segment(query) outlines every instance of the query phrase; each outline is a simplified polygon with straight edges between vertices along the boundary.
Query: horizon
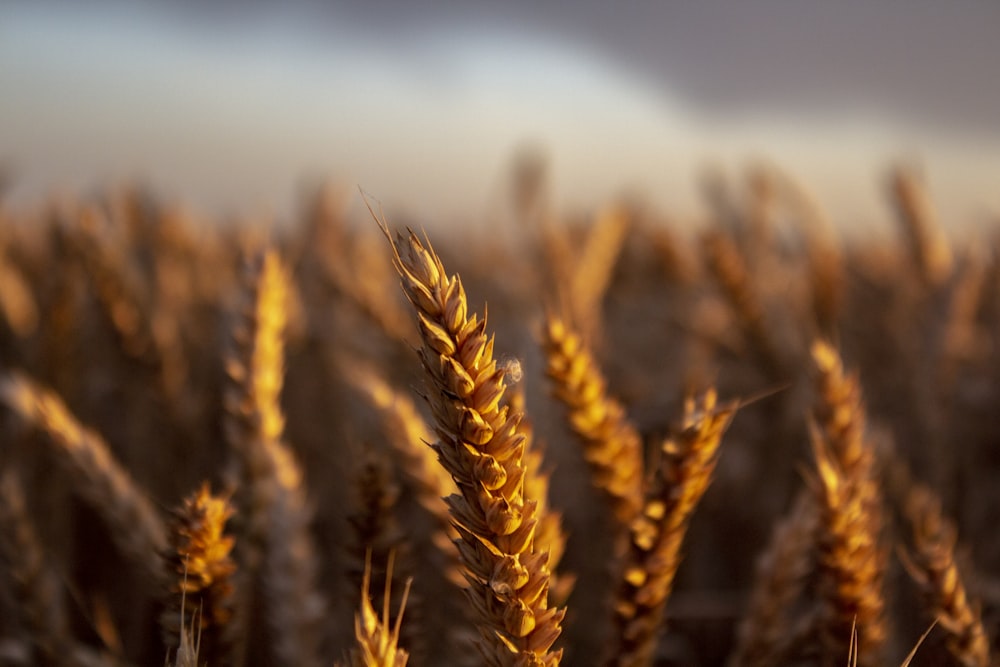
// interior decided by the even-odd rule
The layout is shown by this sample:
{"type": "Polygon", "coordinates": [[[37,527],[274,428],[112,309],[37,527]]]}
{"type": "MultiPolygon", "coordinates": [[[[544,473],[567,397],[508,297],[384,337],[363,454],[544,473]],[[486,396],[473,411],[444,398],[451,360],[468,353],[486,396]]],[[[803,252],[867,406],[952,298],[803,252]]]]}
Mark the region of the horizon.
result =
{"type": "MultiPolygon", "coordinates": [[[[327,180],[361,190],[429,225],[481,221],[502,203],[511,160],[526,145],[546,154],[555,211],[566,214],[593,208],[624,193],[639,196],[673,218],[703,215],[698,183],[707,170],[721,170],[741,185],[745,166],[764,161],[797,179],[832,217],[850,229],[889,217],[881,182],[887,169],[900,161],[920,165],[936,207],[949,229],[977,226],[1000,217],[1000,128],[983,121],[997,91],[953,81],[963,62],[990,52],[974,35],[956,33],[968,20],[942,24],[942,40],[952,39],[936,77],[927,72],[926,100],[938,99],[942,90],[973,91],[913,110],[920,88],[908,79],[880,96],[875,74],[851,73],[823,63],[824,40],[816,38],[819,55],[804,57],[798,87],[760,74],[787,45],[823,31],[805,21],[801,34],[782,37],[771,52],[731,25],[663,50],[691,56],[657,68],[627,52],[650,52],[655,25],[633,30],[635,46],[621,37],[628,21],[610,22],[591,6],[563,27],[516,4],[508,11],[477,5],[444,21],[440,4],[424,18],[385,1],[370,9],[292,3],[291,9],[238,12],[225,2],[201,10],[182,3],[68,5],[14,2],[0,9],[0,83],[7,101],[0,106],[0,163],[13,173],[5,200],[27,203],[53,190],[83,191],[125,181],[144,183],[158,195],[229,216],[291,216],[306,186],[327,180]],[[697,70],[700,42],[734,34],[732,50],[697,70]],[[742,56],[748,80],[734,84],[742,56]],[[830,89],[811,79],[825,69],[830,89]]],[[[885,62],[872,62],[872,70],[898,73],[901,55],[887,44],[885,62]]],[[[841,33],[860,20],[845,9],[841,33]]],[[[765,34],[766,16],[743,32],[765,34]]],[[[691,26],[705,26],[705,19],[692,9],[691,26]]],[[[911,38],[922,24],[915,23],[897,39],[911,38]]],[[[859,42],[858,53],[872,54],[870,43],[859,42]]],[[[779,2],[760,5],[777,13],[779,2]]]]}

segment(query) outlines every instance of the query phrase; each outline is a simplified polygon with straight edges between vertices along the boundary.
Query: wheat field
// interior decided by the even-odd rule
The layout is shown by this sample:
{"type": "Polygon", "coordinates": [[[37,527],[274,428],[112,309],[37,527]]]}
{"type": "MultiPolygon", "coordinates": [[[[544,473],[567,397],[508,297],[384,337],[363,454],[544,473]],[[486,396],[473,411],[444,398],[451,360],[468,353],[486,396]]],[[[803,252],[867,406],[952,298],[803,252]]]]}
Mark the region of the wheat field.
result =
{"type": "Polygon", "coordinates": [[[1000,541],[996,528],[1000,465],[1000,237],[990,228],[961,240],[934,216],[933,200],[914,171],[893,169],[884,186],[895,237],[844,236],[789,177],[761,167],[735,186],[708,191],[709,219],[692,226],[625,199],[576,218],[560,219],[522,199],[504,232],[410,229],[366,199],[368,214],[348,215],[350,197],[317,191],[290,226],[226,225],[135,187],[80,198],[52,197],[32,208],[0,206],[0,665],[536,666],[991,665],[1000,628],[1000,541]]]}

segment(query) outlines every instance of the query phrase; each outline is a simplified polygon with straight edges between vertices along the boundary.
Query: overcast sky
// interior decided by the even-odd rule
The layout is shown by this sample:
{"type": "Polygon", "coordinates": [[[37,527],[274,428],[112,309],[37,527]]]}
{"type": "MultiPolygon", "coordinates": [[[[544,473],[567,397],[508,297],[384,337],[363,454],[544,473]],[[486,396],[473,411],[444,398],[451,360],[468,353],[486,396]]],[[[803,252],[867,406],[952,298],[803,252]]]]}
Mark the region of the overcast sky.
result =
{"type": "Polygon", "coordinates": [[[545,147],[550,156],[557,201],[565,207],[589,206],[624,189],[643,192],[663,207],[687,211],[696,206],[696,179],[706,164],[736,169],[753,159],[768,158],[799,176],[826,206],[848,219],[874,215],[883,210],[877,181],[889,161],[901,158],[921,161],[943,212],[973,222],[1000,208],[1000,3],[872,2],[811,3],[771,0],[624,4],[603,2],[321,2],[264,3],[8,2],[0,4],[0,161],[14,169],[14,195],[30,196],[51,187],[87,188],[113,179],[142,178],[161,191],[221,210],[242,211],[262,207],[285,214],[305,180],[331,176],[426,218],[478,217],[501,196],[504,169],[516,147],[527,142],[545,147]]]}

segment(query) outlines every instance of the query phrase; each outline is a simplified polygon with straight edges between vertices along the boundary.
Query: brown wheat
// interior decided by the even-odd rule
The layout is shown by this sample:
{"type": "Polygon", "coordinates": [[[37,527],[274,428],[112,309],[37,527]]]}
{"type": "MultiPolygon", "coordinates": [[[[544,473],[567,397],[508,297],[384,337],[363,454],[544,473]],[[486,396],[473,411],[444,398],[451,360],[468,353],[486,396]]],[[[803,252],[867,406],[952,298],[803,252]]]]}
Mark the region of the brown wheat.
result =
{"type": "Polygon", "coordinates": [[[429,385],[427,394],[439,440],[436,446],[441,463],[454,479],[460,491],[447,499],[461,538],[458,544],[466,570],[468,597],[480,621],[483,640],[478,646],[486,663],[498,667],[558,664],[562,652],[550,650],[560,633],[564,611],[548,606],[549,570],[547,564],[548,554],[534,548],[534,535],[538,521],[536,500],[524,497],[524,436],[517,431],[522,415],[504,406],[505,372],[493,359],[493,340],[486,335],[486,320],[469,314],[465,293],[458,276],[449,277],[431,246],[412,233],[394,239],[383,224],[406,295],[417,312],[422,345],[419,351],[429,385]]]}

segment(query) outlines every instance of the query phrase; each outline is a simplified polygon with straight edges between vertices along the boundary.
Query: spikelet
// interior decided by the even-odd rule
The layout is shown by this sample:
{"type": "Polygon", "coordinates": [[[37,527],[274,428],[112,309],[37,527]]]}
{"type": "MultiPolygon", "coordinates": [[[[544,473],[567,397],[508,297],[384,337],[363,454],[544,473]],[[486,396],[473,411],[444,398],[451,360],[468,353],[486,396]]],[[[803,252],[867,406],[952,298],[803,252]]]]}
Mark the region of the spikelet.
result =
{"type": "Polygon", "coordinates": [[[604,664],[617,667],[643,667],[651,664],[665,607],[672,590],[675,576],[682,557],[681,549],[692,514],[708,487],[717,461],[720,442],[735,413],[736,403],[718,406],[715,391],[708,391],[698,402],[690,398],[686,401],[682,426],[678,434],[663,443],[663,458],[641,514],[636,517],[631,525],[629,550],[614,602],[615,637],[610,646],[611,652],[604,664]]]}
{"type": "MultiPolygon", "coordinates": [[[[229,381],[224,399],[227,410],[226,431],[238,469],[237,512],[242,515],[243,537],[237,551],[240,570],[239,588],[249,597],[257,585],[262,588],[273,654],[280,663],[308,667],[319,664],[319,621],[323,605],[314,583],[318,568],[309,528],[311,518],[306,499],[302,473],[291,449],[282,441],[284,418],[280,404],[284,367],[284,332],[287,314],[288,277],[277,253],[267,251],[249,259],[246,268],[244,301],[233,330],[232,347],[225,362],[229,381]]],[[[233,625],[233,633],[247,633],[247,619],[238,617],[233,625]]],[[[247,614],[247,598],[241,601],[239,613],[247,614]]],[[[232,637],[235,645],[242,645],[246,638],[232,637]]]]}
{"type": "Polygon", "coordinates": [[[550,314],[544,328],[544,350],[547,361],[547,374],[552,382],[554,395],[567,406],[569,425],[583,444],[585,458],[590,466],[593,484],[609,497],[616,520],[624,532],[641,509],[643,502],[643,455],[641,438],[627,417],[621,404],[608,394],[605,381],[592,355],[576,333],[559,317],[550,314]]]}
{"type": "Polygon", "coordinates": [[[121,551],[139,567],[143,567],[154,583],[164,583],[160,557],[167,549],[166,531],[160,517],[149,499],[114,458],[107,445],[96,433],[82,426],[70,412],[58,396],[19,374],[11,374],[0,378],[0,400],[30,425],[42,432],[56,451],[58,461],[67,467],[73,476],[77,491],[91,504],[109,526],[112,539],[121,551]]]}
{"type": "Polygon", "coordinates": [[[887,633],[884,605],[885,552],[881,544],[883,516],[874,452],[865,439],[865,413],[857,377],[845,376],[839,356],[830,344],[820,341],[813,345],[812,354],[817,373],[817,400],[811,424],[811,435],[818,473],[815,488],[820,514],[818,538],[821,597],[820,640],[827,660],[834,661],[847,650],[852,626],[857,626],[859,665],[880,665],[887,633]]]}
{"type": "Polygon", "coordinates": [[[545,555],[534,548],[534,534],[538,520],[536,500],[524,496],[524,436],[517,431],[522,415],[504,406],[505,372],[493,358],[493,339],[487,336],[485,318],[469,317],[465,293],[459,277],[448,277],[434,250],[411,232],[406,238],[399,234],[395,243],[383,223],[382,228],[390,242],[404,291],[417,312],[422,345],[419,351],[428,381],[428,398],[434,417],[439,459],[461,490],[447,500],[461,538],[458,544],[466,570],[468,598],[478,616],[482,640],[478,646],[486,664],[499,667],[558,664],[562,652],[550,650],[560,633],[564,611],[548,606],[549,570],[545,555]]]}
{"type": "Polygon", "coordinates": [[[26,639],[30,640],[29,651],[38,665],[59,665],[64,658],[71,642],[64,606],[60,596],[59,583],[54,573],[49,569],[33,525],[28,515],[23,491],[20,481],[13,471],[7,470],[0,477],[0,579],[12,593],[14,607],[10,616],[17,619],[26,639]]]}
{"type": "Polygon", "coordinates": [[[217,645],[226,634],[225,629],[231,617],[233,591],[232,576],[235,571],[235,565],[230,556],[234,540],[224,534],[226,523],[233,511],[227,499],[213,496],[206,482],[175,510],[170,534],[171,548],[166,555],[167,576],[172,583],[167,606],[160,620],[167,647],[178,650],[178,658],[185,648],[183,640],[193,632],[199,636],[199,653],[209,665],[221,665],[228,652],[217,645]]]}
{"type": "Polygon", "coordinates": [[[986,667],[990,664],[990,644],[983,625],[978,604],[970,599],[955,559],[957,532],[954,524],[942,515],[940,503],[931,490],[921,485],[915,485],[909,495],[906,512],[911,523],[915,548],[912,556],[904,561],[910,574],[921,589],[929,611],[946,632],[946,646],[956,661],[965,667],[986,667]]]}

